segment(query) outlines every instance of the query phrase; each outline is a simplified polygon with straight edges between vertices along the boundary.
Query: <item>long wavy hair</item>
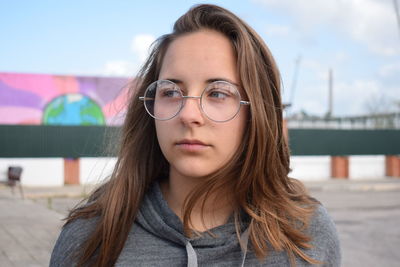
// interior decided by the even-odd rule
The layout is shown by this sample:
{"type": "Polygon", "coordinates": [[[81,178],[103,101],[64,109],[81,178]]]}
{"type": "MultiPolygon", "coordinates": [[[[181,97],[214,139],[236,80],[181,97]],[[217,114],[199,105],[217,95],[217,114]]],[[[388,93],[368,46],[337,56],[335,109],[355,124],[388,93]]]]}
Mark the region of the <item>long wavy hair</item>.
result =
{"type": "Polygon", "coordinates": [[[305,234],[315,207],[315,201],[307,195],[305,188],[299,181],[288,177],[289,169],[289,149],[283,133],[283,125],[280,75],[272,55],[260,36],[247,24],[228,10],[214,5],[198,5],[193,7],[175,22],[172,33],[162,36],[153,44],[151,52],[131,87],[131,94],[120,142],[117,161],[111,177],[89,196],[86,204],[70,212],[66,224],[78,218],[88,218],[97,217],[95,228],[80,249],[78,265],[113,266],[118,259],[147,190],[153,182],[169,175],[169,165],[162,153],[158,143],[154,121],[146,112],[138,97],[142,95],[149,84],[158,79],[164,56],[171,42],[183,35],[206,29],[216,31],[227,37],[233,45],[237,60],[237,69],[246,96],[251,103],[248,124],[241,144],[233,158],[221,169],[205,178],[203,183],[191,191],[185,202],[183,221],[185,232],[190,233],[190,214],[201,198],[203,202],[212,194],[228,187],[236,193],[233,197],[238,208],[235,212],[236,224],[240,223],[240,211],[244,212],[250,220],[249,225],[251,248],[260,260],[267,256],[270,243],[274,250],[287,252],[293,266],[296,256],[312,264],[319,263],[303,251],[311,247],[311,238],[305,234]]]}

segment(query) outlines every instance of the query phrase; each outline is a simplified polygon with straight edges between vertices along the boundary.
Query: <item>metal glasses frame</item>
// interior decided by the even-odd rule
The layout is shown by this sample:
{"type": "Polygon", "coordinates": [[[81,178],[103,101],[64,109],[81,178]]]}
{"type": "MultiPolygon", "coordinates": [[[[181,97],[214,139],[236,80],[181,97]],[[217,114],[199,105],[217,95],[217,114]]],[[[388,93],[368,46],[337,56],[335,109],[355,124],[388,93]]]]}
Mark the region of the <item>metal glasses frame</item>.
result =
{"type": "Polygon", "coordinates": [[[233,84],[226,81],[220,80],[222,81],[215,81],[211,83],[205,88],[200,96],[184,96],[182,92],[182,91],[177,84],[171,81],[167,80],[158,80],[156,81],[151,83],[146,89],[144,94],[146,95],[146,93],[149,89],[154,83],[163,82],[167,82],[172,84],[177,88],[178,88],[182,98],[181,105],[178,110],[172,117],[165,119],[161,119],[156,117],[151,114],[147,107],[145,103],[145,100],[149,99],[150,100],[154,100],[154,98],[146,98],[145,96],[141,96],[140,95],[139,100],[143,101],[144,105],[145,108],[148,114],[155,119],[162,121],[164,121],[172,119],[178,115],[181,111],[186,103],[186,99],[200,99],[200,103],[199,104],[201,112],[209,119],[215,122],[226,122],[231,120],[235,118],[239,112],[242,105],[250,105],[250,102],[248,101],[241,100],[241,96],[239,91],[236,85],[233,84]],[[226,120],[221,121],[210,118],[208,114],[204,111],[202,103],[203,95],[206,91],[206,89],[214,83],[224,83],[229,85],[235,88],[236,89],[240,100],[239,101],[239,105],[238,109],[234,115],[230,118],[226,120]]]}

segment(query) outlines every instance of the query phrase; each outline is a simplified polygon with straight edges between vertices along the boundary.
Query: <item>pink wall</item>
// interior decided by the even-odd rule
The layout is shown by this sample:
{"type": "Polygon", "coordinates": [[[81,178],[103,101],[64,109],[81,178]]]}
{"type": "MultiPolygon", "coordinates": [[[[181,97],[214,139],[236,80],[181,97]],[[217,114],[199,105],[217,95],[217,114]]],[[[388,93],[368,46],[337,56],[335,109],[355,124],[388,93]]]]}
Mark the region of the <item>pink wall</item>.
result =
{"type": "Polygon", "coordinates": [[[37,74],[4,73],[0,73],[0,124],[27,124],[31,125],[50,124],[57,124],[61,121],[64,124],[78,125],[83,124],[102,125],[120,125],[122,122],[128,89],[127,88],[129,81],[127,78],[90,77],[37,74]],[[53,115],[57,113],[58,121],[44,120],[46,107],[51,107],[53,110],[53,115]],[[55,110],[57,102],[57,98],[62,105],[63,111],[55,110]],[[90,120],[91,114],[101,118],[97,120],[90,120]],[[85,118],[89,113],[89,117],[85,118]]]}

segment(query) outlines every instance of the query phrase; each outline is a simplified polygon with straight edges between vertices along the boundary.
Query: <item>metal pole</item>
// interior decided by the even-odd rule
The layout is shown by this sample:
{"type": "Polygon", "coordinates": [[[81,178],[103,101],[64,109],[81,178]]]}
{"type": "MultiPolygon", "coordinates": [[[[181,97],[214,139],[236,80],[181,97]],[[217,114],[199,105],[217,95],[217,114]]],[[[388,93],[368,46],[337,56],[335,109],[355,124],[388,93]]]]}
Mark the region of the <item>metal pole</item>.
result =
{"type": "Polygon", "coordinates": [[[333,70],[331,69],[329,69],[329,75],[328,88],[329,92],[328,101],[328,111],[327,115],[328,118],[332,117],[333,113],[333,70]]]}
{"type": "Polygon", "coordinates": [[[289,105],[290,103],[292,107],[293,106],[294,96],[297,83],[298,74],[301,60],[301,55],[300,55],[296,58],[295,63],[295,68],[293,76],[291,88],[291,92],[289,101],[289,105]]]}
{"type": "Polygon", "coordinates": [[[400,16],[399,7],[397,1],[398,0],[393,0],[394,7],[397,20],[397,24],[399,32],[399,38],[400,36],[400,16]]]}

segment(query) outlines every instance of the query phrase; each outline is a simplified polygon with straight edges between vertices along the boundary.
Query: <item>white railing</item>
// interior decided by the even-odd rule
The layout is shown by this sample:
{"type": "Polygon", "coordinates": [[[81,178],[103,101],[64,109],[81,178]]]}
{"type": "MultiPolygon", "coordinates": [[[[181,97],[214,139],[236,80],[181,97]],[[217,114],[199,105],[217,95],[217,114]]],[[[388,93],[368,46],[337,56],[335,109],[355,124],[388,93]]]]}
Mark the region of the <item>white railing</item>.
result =
{"type": "Polygon", "coordinates": [[[293,116],[286,118],[288,128],[305,128],[338,129],[400,129],[400,113],[389,113],[387,114],[380,114],[360,116],[342,117],[332,117],[328,118],[309,116],[305,116],[301,117],[297,116],[293,116]]]}

